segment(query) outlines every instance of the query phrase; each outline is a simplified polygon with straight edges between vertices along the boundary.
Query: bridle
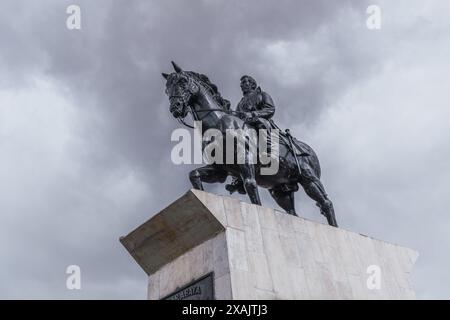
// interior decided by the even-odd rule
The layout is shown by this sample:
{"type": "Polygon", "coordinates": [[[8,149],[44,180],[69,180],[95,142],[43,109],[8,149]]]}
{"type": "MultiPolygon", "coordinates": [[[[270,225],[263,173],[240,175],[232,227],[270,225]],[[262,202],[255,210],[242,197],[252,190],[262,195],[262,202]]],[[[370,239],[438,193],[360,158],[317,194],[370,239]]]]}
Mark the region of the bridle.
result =
{"type": "MultiPolygon", "coordinates": [[[[211,113],[216,111],[224,113],[238,116],[244,114],[244,112],[237,111],[231,110],[225,110],[220,108],[212,109],[206,109],[194,110],[186,101],[185,97],[182,95],[174,95],[169,97],[169,100],[172,100],[174,98],[180,98],[185,106],[189,109],[188,112],[192,114],[194,121],[201,121],[211,113]],[[207,112],[200,117],[198,114],[200,112],[207,112]]],[[[194,127],[186,123],[183,118],[179,117],[175,117],[180,124],[186,125],[184,126],[194,129],[194,127]]],[[[188,76],[188,88],[191,88],[191,83],[194,82],[199,88],[201,85],[188,76]]],[[[210,87],[206,84],[202,83],[203,86],[208,87],[212,91],[210,87]]]]}

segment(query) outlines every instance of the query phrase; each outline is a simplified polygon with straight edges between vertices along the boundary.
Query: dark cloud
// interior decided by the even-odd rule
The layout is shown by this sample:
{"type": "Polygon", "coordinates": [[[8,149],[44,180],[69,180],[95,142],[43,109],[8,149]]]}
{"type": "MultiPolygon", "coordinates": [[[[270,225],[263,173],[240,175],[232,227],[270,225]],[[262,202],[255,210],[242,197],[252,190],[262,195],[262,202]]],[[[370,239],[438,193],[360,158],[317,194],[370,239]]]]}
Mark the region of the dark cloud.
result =
{"type": "MultiPolygon", "coordinates": [[[[384,172],[367,170],[380,151],[360,147],[369,141],[379,145],[380,139],[371,140],[358,123],[365,123],[365,101],[350,98],[367,91],[366,82],[377,78],[383,85],[374,89],[382,96],[391,84],[390,73],[380,78],[380,72],[390,68],[402,72],[409,67],[397,63],[408,59],[411,49],[429,59],[433,49],[420,51],[421,45],[432,47],[428,32],[439,32],[442,21],[434,23],[426,18],[438,14],[422,4],[417,10],[403,3],[397,5],[382,3],[386,13],[385,27],[378,32],[370,32],[365,27],[367,1],[180,1],[77,1],[82,10],[82,31],[70,31],[65,28],[66,8],[72,1],[48,1],[33,3],[26,1],[3,1],[0,23],[0,82],[1,102],[9,101],[8,113],[16,117],[0,123],[15,123],[5,130],[2,180],[9,184],[3,188],[9,199],[0,203],[5,229],[4,238],[13,240],[5,255],[9,258],[0,275],[1,297],[126,298],[143,298],[145,294],[145,277],[118,242],[119,237],[171,202],[190,187],[187,177],[190,166],[174,166],[170,161],[170,134],[178,125],[170,115],[161,72],[171,72],[170,60],[175,60],[185,69],[205,73],[218,85],[223,95],[235,105],[240,97],[239,76],[250,73],[274,97],[277,107],[276,121],[283,127],[295,128],[297,135],[308,140],[319,151],[324,169],[324,178],[336,203],[343,226],[356,231],[364,231],[388,240],[419,248],[426,253],[418,274],[418,293],[423,297],[444,295],[443,286],[426,270],[447,264],[426,246],[434,246],[438,239],[432,238],[427,242],[415,241],[412,230],[400,230],[405,212],[421,213],[410,209],[431,200],[424,195],[411,205],[406,201],[413,193],[406,193],[400,206],[390,192],[401,193],[392,175],[380,180],[384,172]],[[82,267],[84,288],[80,293],[65,290],[65,266],[78,263],[82,267]],[[364,153],[349,165],[346,153],[364,153]],[[428,31],[412,32],[420,28],[417,21],[421,21],[428,31]],[[25,96],[14,102],[9,97],[15,93],[25,96]],[[34,107],[27,95],[34,97],[41,104],[34,107]],[[380,217],[364,217],[376,211],[380,217]],[[382,221],[390,221],[390,226],[379,226],[382,221]],[[352,136],[351,132],[359,132],[363,137],[352,136]]],[[[306,216],[322,221],[311,201],[299,193],[299,208],[306,216]]],[[[405,167],[428,166],[421,154],[415,154],[416,161],[405,167]]],[[[414,215],[408,226],[415,231],[420,223],[414,215]]],[[[404,157],[394,150],[384,150],[398,160],[404,157]]],[[[223,186],[209,186],[209,190],[223,193],[223,186]]],[[[275,205],[263,190],[265,205],[275,205]]],[[[412,182],[401,179],[402,188],[412,182]]],[[[437,226],[429,221],[429,231],[437,226]]],[[[395,141],[402,145],[408,138],[395,141]]],[[[379,128],[387,128],[381,119],[379,128]]],[[[393,114],[401,118],[402,112],[393,114]]]]}

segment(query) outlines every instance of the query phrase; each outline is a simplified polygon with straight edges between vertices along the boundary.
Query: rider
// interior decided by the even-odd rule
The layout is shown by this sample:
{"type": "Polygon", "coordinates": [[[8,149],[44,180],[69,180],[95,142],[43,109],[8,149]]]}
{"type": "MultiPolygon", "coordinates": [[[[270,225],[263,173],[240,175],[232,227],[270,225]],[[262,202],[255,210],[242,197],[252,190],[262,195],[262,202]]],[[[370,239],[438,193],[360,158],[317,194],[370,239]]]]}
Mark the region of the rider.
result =
{"type": "Polygon", "coordinates": [[[247,123],[256,129],[261,128],[265,128],[269,129],[272,127],[272,123],[271,119],[275,112],[275,107],[272,99],[269,94],[261,90],[261,88],[257,86],[255,79],[247,75],[243,75],[240,80],[241,81],[240,86],[243,93],[243,97],[238,104],[236,111],[239,112],[239,117],[247,123]],[[264,119],[268,120],[271,126],[267,128],[268,124],[264,119]]]}
{"type": "MultiPolygon", "coordinates": [[[[245,74],[240,80],[240,86],[243,94],[242,98],[238,104],[236,110],[238,112],[238,116],[247,124],[257,130],[260,129],[265,129],[269,131],[270,129],[276,127],[272,119],[275,112],[275,107],[272,99],[269,94],[261,90],[254,78],[245,74]]],[[[242,194],[245,194],[245,190],[241,179],[233,177],[231,184],[226,185],[226,189],[231,193],[237,191],[242,194]]]]}

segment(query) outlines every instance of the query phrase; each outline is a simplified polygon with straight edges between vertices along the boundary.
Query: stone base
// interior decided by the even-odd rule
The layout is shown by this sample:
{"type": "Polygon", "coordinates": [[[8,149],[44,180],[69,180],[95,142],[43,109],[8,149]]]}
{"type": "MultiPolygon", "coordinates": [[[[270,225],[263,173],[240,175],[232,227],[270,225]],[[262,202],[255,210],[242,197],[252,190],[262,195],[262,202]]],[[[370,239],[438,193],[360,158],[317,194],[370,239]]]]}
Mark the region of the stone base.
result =
{"type": "Polygon", "coordinates": [[[418,254],[412,250],[341,229],[295,217],[276,210],[250,204],[228,197],[219,196],[196,190],[192,190],[125,237],[120,241],[149,276],[148,299],[155,300],[166,298],[177,299],[386,299],[414,299],[415,295],[409,277],[418,254]],[[377,276],[380,281],[377,287],[377,276]]]}

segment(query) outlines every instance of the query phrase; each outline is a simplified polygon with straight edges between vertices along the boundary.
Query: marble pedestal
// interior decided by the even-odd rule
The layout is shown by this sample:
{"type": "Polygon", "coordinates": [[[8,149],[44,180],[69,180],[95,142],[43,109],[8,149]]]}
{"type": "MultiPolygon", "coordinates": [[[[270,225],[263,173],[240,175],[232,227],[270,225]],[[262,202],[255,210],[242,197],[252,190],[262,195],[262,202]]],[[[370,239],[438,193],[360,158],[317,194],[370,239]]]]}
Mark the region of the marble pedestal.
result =
{"type": "Polygon", "coordinates": [[[415,295],[410,280],[410,273],[418,254],[413,250],[374,239],[363,235],[285,214],[277,210],[249,204],[229,197],[220,196],[196,190],[190,191],[120,240],[131,255],[148,275],[148,299],[297,299],[414,299],[415,295]]]}

